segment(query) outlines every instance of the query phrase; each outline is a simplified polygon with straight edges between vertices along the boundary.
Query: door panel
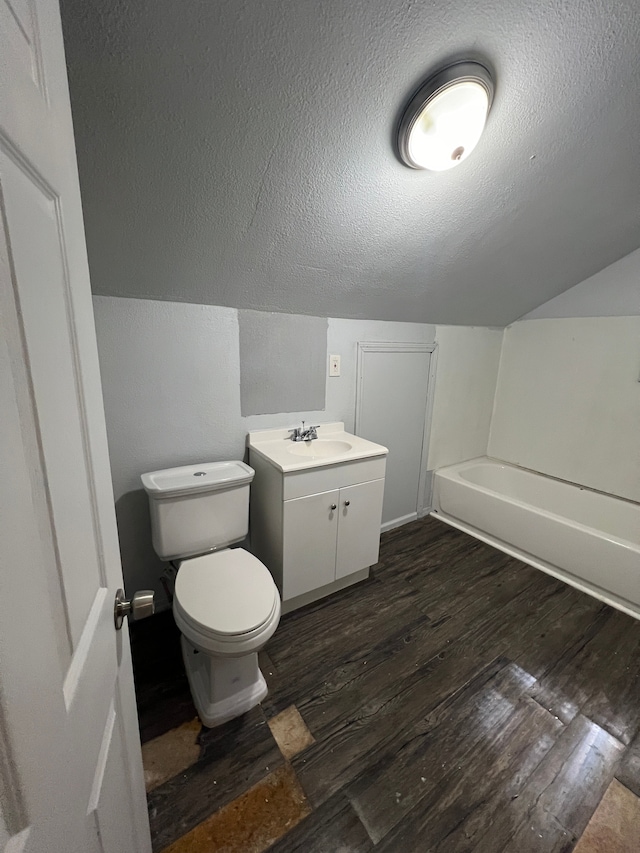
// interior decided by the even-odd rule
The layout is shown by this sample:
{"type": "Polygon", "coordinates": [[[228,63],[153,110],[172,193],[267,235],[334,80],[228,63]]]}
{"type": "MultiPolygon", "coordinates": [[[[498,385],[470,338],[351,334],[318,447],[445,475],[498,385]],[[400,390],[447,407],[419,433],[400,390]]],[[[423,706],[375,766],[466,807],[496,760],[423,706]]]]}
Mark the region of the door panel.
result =
{"type": "Polygon", "coordinates": [[[385,494],[382,521],[390,526],[397,520],[411,521],[422,507],[421,484],[425,478],[420,466],[427,463],[423,456],[423,448],[431,353],[432,345],[389,344],[363,344],[359,346],[358,402],[356,430],[358,435],[386,446],[389,450],[387,461],[385,494]]]}
{"type": "Polygon", "coordinates": [[[378,561],[380,537],[380,523],[385,485],[384,478],[340,489],[339,518],[336,564],[336,580],[374,564],[378,561]]]}
{"type": "Polygon", "coordinates": [[[43,186],[36,183],[4,155],[0,154],[0,166],[6,222],[11,243],[11,258],[22,319],[34,393],[37,399],[41,452],[50,493],[50,505],[56,532],[58,570],[63,580],[65,617],[71,649],[76,647],[99,588],[104,588],[105,575],[101,560],[96,561],[95,521],[93,511],[86,430],[82,418],[82,407],[78,405],[82,392],[76,370],[76,354],[70,325],[74,318],[67,313],[70,297],[58,213],[60,200],[50,197],[43,186]],[[46,286],[42,286],[42,275],[46,269],[46,286]]]}
{"type": "Polygon", "coordinates": [[[0,0],[0,405],[3,439],[0,443],[0,652],[0,850],[78,853],[148,853],[150,847],[127,629],[116,635],[113,620],[114,593],[122,585],[92,308],[59,13],[54,0],[0,0]]]}
{"type": "Polygon", "coordinates": [[[283,533],[284,552],[283,571],[283,601],[333,582],[335,577],[336,544],[338,525],[338,511],[339,491],[335,490],[284,502],[283,533]],[[330,509],[335,504],[336,510],[330,509]]]}
{"type": "Polygon", "coordinates": [[[33,10],[31,0],[4,0],[0,5],[0,44],[8,60],[7,67],[22,74],[26,78],[30,78],[33,84],[40,90],[42,83],[42,71],[40,46],[38,34],[36,27],[36,17],[33,10]]]}
{"type": "Polygon", "coordinates": [[[132,795],[130,784],[123,784],[121,769],[127,759],[126,750],[126,737],[122,724],[122,713],[120,708],[116,709],[116,705],[120,705],[120,697],[116,696],[109,710],[89,802],[90,829],[98,834],[105,850],[136,850],[136,839],[133,825],[119,818],[129,810],[128,804],[132,795]]]}

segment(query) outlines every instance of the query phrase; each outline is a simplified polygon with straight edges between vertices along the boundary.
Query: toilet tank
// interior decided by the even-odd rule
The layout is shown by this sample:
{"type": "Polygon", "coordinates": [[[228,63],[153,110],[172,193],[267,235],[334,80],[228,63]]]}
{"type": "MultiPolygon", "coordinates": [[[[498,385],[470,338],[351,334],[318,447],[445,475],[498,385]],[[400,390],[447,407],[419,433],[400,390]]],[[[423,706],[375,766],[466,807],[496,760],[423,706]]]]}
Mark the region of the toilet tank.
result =
{"type": "Polygon", "coordinates": [[[149,498],[153,547],[162,560],[181,559],[224,548],[245,538],[248,531],[249,492],[254,473],[252,468],[240,461],[196,464],[142,474],[141,480],[149,498]]]}

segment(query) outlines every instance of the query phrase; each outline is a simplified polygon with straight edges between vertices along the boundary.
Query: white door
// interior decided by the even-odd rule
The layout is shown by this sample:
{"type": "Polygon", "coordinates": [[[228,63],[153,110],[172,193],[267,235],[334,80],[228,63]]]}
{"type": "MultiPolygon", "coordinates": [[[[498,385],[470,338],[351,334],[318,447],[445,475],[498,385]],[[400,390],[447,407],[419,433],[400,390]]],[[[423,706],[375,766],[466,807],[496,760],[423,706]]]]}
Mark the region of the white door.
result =
{"type": "Polygon", "coordinates": [[[339,519],[336,558],[336,580],[373,565],[378,561],[380,538],[380,524],[385,484],[384,478],[340,489],[339,498],[339,519]]]}
{"type": "Polygon", "coordinates": [[[430,416],[429,412],[433,386],[434,344],[384,343],[358,343],[357,403],[356,408],[356,434],[389,448],[386,469],[386,478],[382,520],[384,530],[415,519],[422,511],[426,480],[426,454],[430,416]]]}
{"type": "Polygon", "coordinates": [[[59,13],[56,0],[0,0],[0,426],[0,851],[7,853],[147,853],[150,847],[127,630],[116,633],[113,620],[114,595],[122,580],[119,559],[81,209],[59,13]]]}

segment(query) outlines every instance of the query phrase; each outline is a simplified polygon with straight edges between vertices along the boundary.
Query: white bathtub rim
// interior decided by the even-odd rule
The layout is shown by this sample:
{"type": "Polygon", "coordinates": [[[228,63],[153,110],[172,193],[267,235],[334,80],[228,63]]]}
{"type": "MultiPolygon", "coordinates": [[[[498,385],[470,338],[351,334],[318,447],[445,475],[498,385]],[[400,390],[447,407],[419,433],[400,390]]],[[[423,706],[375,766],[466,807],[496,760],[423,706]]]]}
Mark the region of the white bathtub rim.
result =
{"type": "MultiPolygon", "coordinates": [[[[607,592],[597,585],[582,581],[570,573],[552,564],[534,557],[528,553],[474,527],[458,520],[434,508],[430,514],[434,517],[455,528],[460,530],[489,545],[533,567],[542,571],[571,586],[640,621],[640,607],[636,608],[627,600],[607,592]]],[[[531,504],[521,503],[523,507],[531,508],[531,504]]],[[[550,513],[548,515],[554,518],[564,518],[550,513]]],[[[484,490],[493,495],[500,494],[489,490],[484,490]]],[[[593,531],[592,527],[585,527],[586,530],[593,531]]]]}
{"type": "Polygon", "coordinates": [[[590,489],[577,484],[555,478],[524,468],[487,457],[478,457],[471,460],[442,468],[436,470],[434,478],[434,492],[436,478],[439,476],[461,484],[475,492],[486,495],[490,495],[503,502],[514,505],[552,520],[561,522],[579,530],[590,534],[634,552],[638,552],[640,548],[640,543],[617,536],[601,529],[585,524],[567,516],[552,512],[536,505],[487,487],[476,484],[460,476],[458,471],[469,466],[473,463],[488,462],[525,471],[539,477],[557,481],[572,487],[607,497],[613,500],[620,500],[640,508],[640,504],[606,493],[590,489]]]}
{"type": "Polygon", "coordinates": [[[434,470],[434,474],[442,474],[451,478],[448,472],[457,473],[457,471],[467,467],[473,463],[490,463],[502,467],[524,471],[541,478],[564,484],[571,487],[618,501],[640,508],[640,502],[629,498],[620,496],[614,493],[598,489],[576,482],[562,478],[499,458],[485,455],[471,458],[450,465],[444,466],[434,470]]]}

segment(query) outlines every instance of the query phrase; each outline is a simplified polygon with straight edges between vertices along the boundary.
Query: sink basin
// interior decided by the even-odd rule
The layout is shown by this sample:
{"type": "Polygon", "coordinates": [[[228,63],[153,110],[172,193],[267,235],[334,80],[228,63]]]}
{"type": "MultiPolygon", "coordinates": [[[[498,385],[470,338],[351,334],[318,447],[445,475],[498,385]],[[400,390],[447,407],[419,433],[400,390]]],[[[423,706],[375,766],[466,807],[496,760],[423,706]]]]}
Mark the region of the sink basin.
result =
{"type": "Polygon", "coordinates": [[[332,457],[338,457],[346,453],[352,449],[352,444],[347,441],[315,439],[314,440],[301,442],[292,442],[287,451],[291,454],[309,459],[326,459],[332,457]]]}
{"type": "Polygon", "coordinates": [[[343,422],[322,423],[318,428],[320,437],[309,441],[294,442],[290,440],[291,429],[258,430],[249,433],[250,458],[260,457],[284,474],[311,469],[336,466],[387,455],[387,448],[345,431],[343,422]]]}

